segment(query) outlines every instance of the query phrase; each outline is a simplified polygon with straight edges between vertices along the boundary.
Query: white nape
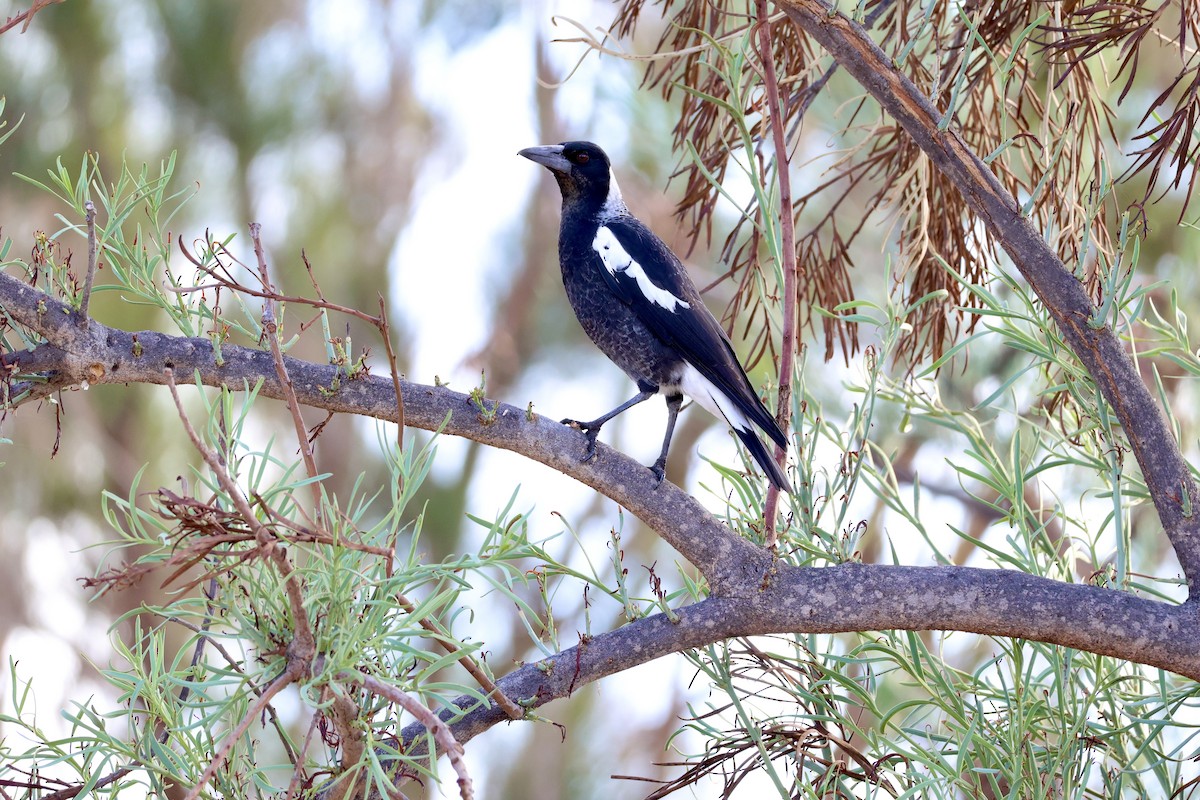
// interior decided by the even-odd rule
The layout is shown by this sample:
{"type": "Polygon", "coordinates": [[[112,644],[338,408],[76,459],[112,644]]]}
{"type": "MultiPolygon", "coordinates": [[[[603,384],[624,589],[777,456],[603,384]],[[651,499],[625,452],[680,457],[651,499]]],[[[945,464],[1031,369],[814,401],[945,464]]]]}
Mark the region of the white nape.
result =
{"type": "Polygon", "coordinates": [[[615,176],[610,169],[609,174],[609,190],[605,202],[601,208],[600,215],[601,221],[628,214],[628,209],[624,202],[620,189],[615,176]]]}

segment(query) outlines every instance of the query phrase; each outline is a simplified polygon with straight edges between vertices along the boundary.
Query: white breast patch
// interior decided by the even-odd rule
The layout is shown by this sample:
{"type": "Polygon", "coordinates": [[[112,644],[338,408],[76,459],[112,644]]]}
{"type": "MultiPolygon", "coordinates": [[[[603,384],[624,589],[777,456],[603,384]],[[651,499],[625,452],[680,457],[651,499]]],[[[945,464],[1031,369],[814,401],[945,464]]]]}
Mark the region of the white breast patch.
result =
{"type": "Polygon", "coordinates": [[[633,260],[608,227],[600,226],[593,241],[593,248],[600,257],[606,269],[612,274],[624,273],[635,280],[637,286],[646,299],[672,312],[679,306],[690,308],[689,304],[666,290],[655,285],[638,262],[633,260]]]}

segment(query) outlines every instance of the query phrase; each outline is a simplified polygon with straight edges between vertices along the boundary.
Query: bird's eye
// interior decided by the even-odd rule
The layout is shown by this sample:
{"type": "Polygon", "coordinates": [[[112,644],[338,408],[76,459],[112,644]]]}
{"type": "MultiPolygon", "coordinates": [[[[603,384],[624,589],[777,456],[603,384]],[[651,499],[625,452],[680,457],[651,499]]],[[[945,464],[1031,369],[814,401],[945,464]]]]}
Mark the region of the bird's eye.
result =
{"type": "Polygon", "coordinates": [[[587,153],[580,153],[575,156],[574,160],[578,164],[584,164],[589,161],[589,157],[587,153]]]}

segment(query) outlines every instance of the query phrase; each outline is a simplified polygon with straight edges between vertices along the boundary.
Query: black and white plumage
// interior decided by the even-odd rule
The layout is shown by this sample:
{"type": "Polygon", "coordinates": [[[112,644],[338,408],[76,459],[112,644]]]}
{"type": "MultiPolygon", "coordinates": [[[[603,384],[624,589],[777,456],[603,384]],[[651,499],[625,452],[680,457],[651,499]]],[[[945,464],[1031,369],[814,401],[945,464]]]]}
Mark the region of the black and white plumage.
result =
{"type": "Polygon", "coordinates": [[[676,418],[685,394],[715,416],[726,421],[775,486],[790,492],[790,482],[754,429],[762,430],[774,443],[786,448],[787,438],[752,387],[722,327],[706,307],[676,254],[626,208],[605,151],[589,141],[522,149],[519,154],[549,169],[559,185],[563,200],[559,245],[560,265],[567,296],[583,328],[595,344],[636,383],[640,393],[612,411],[590,422],[562,420],[586,431],[589,445],[585,460],[594,456],[596,435],[605,422],[655,394],[664,394],[670,415],[661,453],[651,470],[662,481],[676,418]]]}

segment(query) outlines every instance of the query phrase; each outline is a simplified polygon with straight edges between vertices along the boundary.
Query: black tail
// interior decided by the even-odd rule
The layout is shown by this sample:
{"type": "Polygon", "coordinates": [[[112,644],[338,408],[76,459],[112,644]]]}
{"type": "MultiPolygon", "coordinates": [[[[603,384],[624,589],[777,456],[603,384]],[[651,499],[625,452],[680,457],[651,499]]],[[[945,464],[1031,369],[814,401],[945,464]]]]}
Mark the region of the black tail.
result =
{"type": "Polygon", "coordinates": [[[764,472],[772,484],[785,493],[792,494],[791,484],[783,470],[774,460],[770,452],[759,437],[753,431],[743,429],[739,427],[732,427],[735,433],[764,472]]]}

